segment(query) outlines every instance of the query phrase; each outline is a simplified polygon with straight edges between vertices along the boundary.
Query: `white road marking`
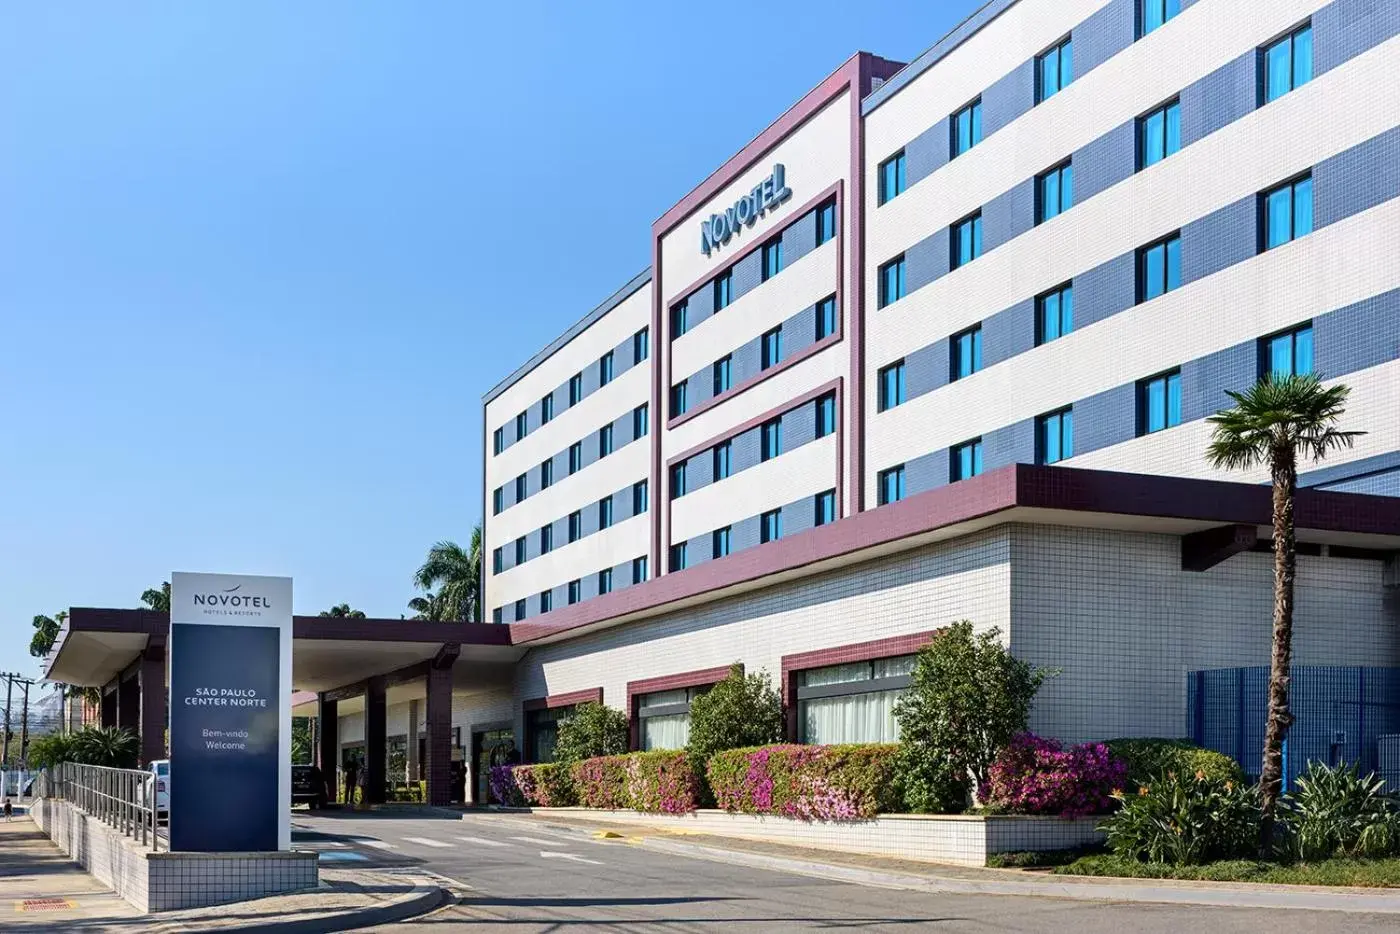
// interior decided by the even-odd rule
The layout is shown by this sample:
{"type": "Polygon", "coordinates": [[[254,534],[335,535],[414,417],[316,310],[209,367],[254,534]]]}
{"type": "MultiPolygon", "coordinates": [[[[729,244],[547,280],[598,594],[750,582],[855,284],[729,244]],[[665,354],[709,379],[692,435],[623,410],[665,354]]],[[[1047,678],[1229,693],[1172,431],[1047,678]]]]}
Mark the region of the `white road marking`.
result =
{"type": "Polygon", "coordinates": [[[509,847],[513,845],[502,841],[472,836],[458,836],[457,839],[470,843],[490,847],[509,847]]]}
{"type": "Polygon", "coordinates": [[[301,841],[305,845],[312,848],[342,848],[348,846],[346,842],[319,840],[317,841],[301,841]]]}
{"type": "Polygon", "coordinates": [[[405,837],[401,838],[406,842],[415,843],[424,846],[436,848],[452,848],[454,844],[431,839],[418,837],[405,837]]]}
{"type": "Polygon", "coordinates": [[[397,845],[385,842],[381,840],[364,838],[365,839],[355,839],[355,843],[364,845],[380,849],[389,850],[396,849],[397,845]]]}
{"type": "Polygon", "coordinates": [[[549,851],[541,851],[540,856],[543,858],[567,859],[576,862],[594,865],[603,865],[603,863],[572,854],[549,851]]]}
{"type": "Polygon", "coordinates": [[[560,848],[568,846],[566,844],[529,836],[512,836],[512,839],[548,847],[560,848]]]}

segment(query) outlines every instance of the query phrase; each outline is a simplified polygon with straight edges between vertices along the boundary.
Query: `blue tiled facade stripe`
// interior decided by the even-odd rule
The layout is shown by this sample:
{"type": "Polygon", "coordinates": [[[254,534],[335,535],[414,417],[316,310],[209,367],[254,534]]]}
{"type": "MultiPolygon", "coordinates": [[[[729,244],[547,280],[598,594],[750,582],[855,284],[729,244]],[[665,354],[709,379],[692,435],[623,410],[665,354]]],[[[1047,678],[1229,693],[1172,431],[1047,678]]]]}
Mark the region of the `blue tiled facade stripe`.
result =
{"type": "Polygon", "coordinates": [[[1400,496],[1400,451],[1373,456],[1342,464],[1323,467],[1300,474],[1299,485],[1343,492],[1356,492],[1400,496]]]}
{"type": "Polygon", "coordinates": [[[1400,126],[1382,134],[1363,144],[1325,160],[1313,169],[1315,225],[1320,228],[1363,212],[1400,196],[1400,126]]]}
{"type": "Polygon", "coordinates": [[[1074,450],[1077,455],[1133,439],[1137,432],[1137,409],[1136,384],[1128,384],[1112,388],[1074,403],[1074,450]]]}
{"type": "Polygon", "coordinates": [[[1134,249],[1074,277],[1074,328],[1079,330],[1133,307],[1136,302],[1136,277],[1137,251],[1134,249]]]}
{"type": "MultiPolygon", "coordinates": [[[[613,454],[626,445],[638,439],[632,435],[632,410],[613,421],[613,454]]],[[[582,456],[580,470],[598,461],[598,446],[599,432],[595,430],[580,440],[582,456]]],[[[553,463],[553,484],[556,485],[569,476],[569,447],[549,458],[553,463]]],[[[525,473],[527,488],[527,498],[541,492],[539,465],[533,465],[525,473]]],[[[502,512],[523,501],[515,499],[515,480],[513,477],[501,486],[503,506],[502,512]]]]}
{"type": "Polygon", "coordinates": [[[784,266],[793,264],[814,250],[816,246],[816,229],[815,212],[807,212],[795,223],[788,226],[781,234],[784,266]]]}
{"type": "Polygon", "coordinates": [[[1084,202],[1134,174],[1137,160],[1137,124],[1135,119],[1112,130],[1076,151],[1071,159],[1074,169],[1074,196],[1076,204],[1084,202]]]}
{"type": "MultiPolygon", "coordinates": [[[[714,314],[714,299],[713,280],[705,282],[688,296],[686,300],[686,322],[687,330],[693,329],[714,314]]],[[[672,339],[677,339],[673,333],[672,339]]]]}
{"type": "Polygon", "coordinates": [[[905,462],[905,497],[946,485],[950,479],[950,467],[949,450],[945,448],[913,459],[905,462]]]}
{"type": "Polygon", "coordinates": [[[1320,488],[1330,491],[1387,496],[1400,496],[1400,467],[1392,470],[1362,476],[1328,485],[1320,488]]]}
{"type": "Polygon", "coordinates": [[[1074,50],[1074,81],[1080,80],[1094,69],[1135,43],[1137,28],[1137,0],[1113,0],[1095,12],[1072,30],[1074,50]]]}
{"type": "MultiPolygon", "coordinates": [[[[761,462],[761,431],[759,427],[742,432],[731,439],[731,475],[752,468],[761,462]]],[[[708,452],[698,456],[709,457],[708,452]]]]}
{"type": "Polygon", "coordinates": [[[1035,227],[1036,185],[1035,179],[1029,179],[986,203],[982,210],[983,228],[983,251],[988,252],[1035,227]]]}
{"type": "Polygon", "coordinates": [[[756,249],[741,258],[730,267],[731,275],[731,303],[741,298],[762,283],[761,272],[762,249],[756,249]]]}
{"type": "MultiPolygon", "coordinates": [[[[633,483],[611,494],[614,526],[634,515],[631,510],[633,483]]],[[[598,523],[598,500],[578,505],[577,511],[581,514],[580,540],[601,530],[598,523]]],[[[568,514],[549,523],[553,530],[552,550],[556,550],[568,544],[568,514]]],[[[526,560],[532,560],[540,556],[539,529],[532,529],[523,536],[526,543],[526,560]]],[[[502,546],[502,572],[518,566],[515,561],[514,538],[502,546]]]]}
{"type": "Polygon", "coordinates": [[[1314,34],[1314,75],[1321,75],[1368,51],[1388,39],[1400,33],[1400,5],[1386,0],[1338,0],[1315,13],[1312,19],[1314,34]]]}
{"type": "Polygon", "coordinates": [[[1314,366],[1324,378],[1359,371],[1400,358],[1400,290],[1394,290],[1314,319],[1314,366]]]}
{"type": "MultiPolygon", "coordinates": [[[[982,115],[984,140],[1035,107],[1035,60],[1029,60],[998,80],[985,90],[982,95],[983,108],[982,115]]],[[[908,182],[911,186],[916,182],[911,177],[908,182]]]]}
{"type": "Polygon", "coordinates": [[[1006,464],[1015,463],[1034,463],[1036,458],[1035,431],[1035,418],[1031,418],[983,434],[983,456],[984,472],[1006,464]]]}
{"type": "Polygon", "coordinates": [[[905,276],[906,294],[911,293],[943,276],[949,271],[950,251],[950,230],[946,227],[941,227],[927,237],[909,247],[905,252],[905,276]]]}
{"type": "Polygon", "coordinates": [[[1190,361],[1182,362],[1181,370],[1182,421],[1188,422],[1200,419],[1229,406],[1230,400],[1225,394],[1226,390],[1238,390],[1253,384],[1258,377],[1258,342],[1252,340],[1190,361]]]}
{"type": "Polygon", "coordinates": [[[950,120],[945,117],[907,143],[904,148],[906,164],[906,184],[910,185],[934,173],[948,163],[951,152],[950,120]]]}
{"type": "Polygon", "coordinates": [[[1258,225],[1259,218],[1258,195],[1251,195],[1217,210],[1184,226],[1181,231],[1181,277],[1183,285],[1206,278],[1257,255],[1259,246],[1258,225]]]}
{"type": "MultiPolygon", "coordinates": [[[[782,533],[785,538],[811,528],[815,525],[815,494],[781,506],[782,518],[782,533]]],[[[754,515],[730,523],[730,556],[761,544],[761,516],[754,515]]],[[[687,568],[713,560],[713,529],[686,541],[687,568]]]]}
{"type": "MultiPolygon", "coordinates": [[[[816,304],[807,307],[782,322],[783,359],[787,358],[803,350],[815,342],[816,304]]],[[[746,342],[731,352],[730,381],[731,386],[736,386],[761,373],[761,351],[762,335],[746,342]]],[[[713,363],[689,375],[686,379],[688,408],[692,409],[714,397],[713,363]]]]}
{"type": "Polygon", "coordinates": [[[944,338],[914,352],[905,357],[905,385],[906,399],[911,399],[935,391],[949,383],[950,355],[949,339],[944,338]]]}
{"type": "Polygon", "coordinates": [[[1036,329],[1036,299],[1027,299],[982,321],[982,360],[984,368],[988,367],[1034,348],[1036,329]]]}
{"type": "MultiPolygon", "coordinates": [[[[817,399],[803,403],[781,414],[782,446],[780,456],[816,440],[816,415],[817,399]]],[[[742,432],[730,438],[730,476],[736,475],[761,463],[761,445],[762,427],[758,426],[742,432]]],[[[713,447],[709,447],[686,460],[686,480],[687,494],[713,483],[713,447]]]]}
{"type": "Polygon", "coordinates": [[[1180,94],[1182,147],[1187,147],[1253,112],[1258,106],[1258,52],[1251,49],[1183,89],[1180,94]]]}

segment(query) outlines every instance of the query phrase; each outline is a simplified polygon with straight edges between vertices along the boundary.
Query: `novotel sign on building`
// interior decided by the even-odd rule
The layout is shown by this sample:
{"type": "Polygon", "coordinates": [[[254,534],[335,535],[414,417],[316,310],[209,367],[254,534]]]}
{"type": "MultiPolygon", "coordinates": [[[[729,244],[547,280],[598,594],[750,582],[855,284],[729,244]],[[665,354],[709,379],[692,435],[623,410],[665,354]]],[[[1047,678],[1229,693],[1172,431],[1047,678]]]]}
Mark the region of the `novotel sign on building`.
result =
{"type": "Polygon", "coordinates": [[[772,173],[722,213],[712,215],[707,219],[701,221],[701,250],[707,257],[716,249],[729,242],[742,227],[751,227],[759,218],[791,197],[791,189],[785,185],[785,167],[780,163],[774,165],[772,173]]]}

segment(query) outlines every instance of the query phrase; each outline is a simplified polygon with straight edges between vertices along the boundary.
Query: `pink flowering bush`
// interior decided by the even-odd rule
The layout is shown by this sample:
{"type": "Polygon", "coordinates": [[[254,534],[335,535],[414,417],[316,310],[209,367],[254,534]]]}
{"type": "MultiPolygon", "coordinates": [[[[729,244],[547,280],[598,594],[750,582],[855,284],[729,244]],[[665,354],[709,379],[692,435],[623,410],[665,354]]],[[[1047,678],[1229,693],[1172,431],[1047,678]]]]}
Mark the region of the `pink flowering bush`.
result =
{"type": "Polygon", "coordinates": [[[567,769],[556,763],[531,765],[501,766],[492,767],[489,773],[490,792],[498,803],[508,806],[527,806],[550,807],[571,806],[575,801],[575,794],[567,769]]]}
{"type": "Polygon", "coordinates": [[[490,795],[493,801],[504,806],[513,807],[523,806],[525,802],[516,780],[515,773],[516,766],[504,765],[490,767],[488,775],[490,795]]]}
{"type": "Polygon", "coordinates": [[[1127,778],[1127,765],[1113,756],[1104,743],[1082,744],[1065,749],[1058,741],[1021,732],[1000,751],[989,770],[988,778],[979,791],[980,800],[990,809],[1019,814],[1056,815],[1069,818],[1110,812],[1114,806],[1113,795],[1121,790],[1127,778]]]}
{"type": "Polygon", "coordinates": [[[707,774],[717,805],[724,810],[753,814],[771,814],[805,820],[842,821],[865,819],[896,809],[899,798],[894,779],[894,763],[899,746],[879,744],[820,746],[781,744],[720,752],[709,759],[707,774]]]}
{"type": "Polygon", "coordinates": [[[680,814],[695,810],[698,802],[698,780],[684,750],[658,750],[624,755],[598,757],[574,763],[570,776],[580,805],[587,807],[609,809],[628,809],[657,813],[680,814]]]}

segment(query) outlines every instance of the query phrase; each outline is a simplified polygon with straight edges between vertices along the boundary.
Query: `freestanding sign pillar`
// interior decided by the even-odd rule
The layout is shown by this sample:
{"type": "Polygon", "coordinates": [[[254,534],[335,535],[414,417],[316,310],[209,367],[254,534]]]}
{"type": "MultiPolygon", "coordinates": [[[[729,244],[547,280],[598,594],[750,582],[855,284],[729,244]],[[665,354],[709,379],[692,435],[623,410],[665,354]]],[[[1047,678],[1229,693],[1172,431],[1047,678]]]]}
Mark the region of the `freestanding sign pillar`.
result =
{"type": "Polygon", "coordinates": [[[252,852],[290,849],[291,733],[292,581],[282,577],[176,573],[171,578],[171,625],[168,652],[170,671],[170,847],[172,851],[252,852]]]}

